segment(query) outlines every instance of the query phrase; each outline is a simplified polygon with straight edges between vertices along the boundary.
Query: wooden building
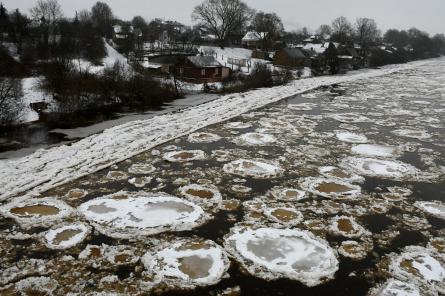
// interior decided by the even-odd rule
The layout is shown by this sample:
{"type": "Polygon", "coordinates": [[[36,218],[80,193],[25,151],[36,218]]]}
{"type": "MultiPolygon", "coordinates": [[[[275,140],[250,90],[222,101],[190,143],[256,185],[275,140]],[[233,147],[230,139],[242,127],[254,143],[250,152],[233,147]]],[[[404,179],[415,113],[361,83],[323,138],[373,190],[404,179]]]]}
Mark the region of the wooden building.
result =
{"type": "Polygon", "coordinates": [[[305,55],[301,49],[295,48],[285,48],[276,52],[273,61],[273,65],[277,66],[289,68],[297,68],[310,67],[311,65],[310,59],[305,55]]]}
{"type": "Polygon", "coordinates": [[[178,79],[189,82],[196,83],[203,83],[220,82],[225,78],[229,76],[230,72],[229,68],[223,66],[212,56],[192,56],[187,58],[184,62],[176,65],[176,75],[178,79]]]}

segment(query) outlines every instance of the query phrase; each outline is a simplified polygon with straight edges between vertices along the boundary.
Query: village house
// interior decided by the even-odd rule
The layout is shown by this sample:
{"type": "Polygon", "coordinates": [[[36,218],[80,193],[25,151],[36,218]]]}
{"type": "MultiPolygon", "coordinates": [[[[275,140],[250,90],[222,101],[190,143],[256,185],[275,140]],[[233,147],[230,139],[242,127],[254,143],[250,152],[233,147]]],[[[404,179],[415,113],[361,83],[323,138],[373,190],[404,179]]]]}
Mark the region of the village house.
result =
{"type": "Polygon", "coordinates": [[[113,26],[113,39],[125,39],[132,35],[134,30],[133,26],[129,25],[125,25],[117,24],[113,26]]]}
{"type": "Polygon", "coordinates": [[[260,33],[251,31],[246,33],[241,42],[242,42],[243,47],[250,49],[256,49],[261,47],[261,38],[267,33],[260,33]]]}
{"type": "Polygon", "coordinates": [[[204,83],[219,82],[230,75],[230,69],[221,65],[213,56],[191,56],[186,58],[184,62],[176,65],[176,74],[178,79],[189,82],[194,83],[204,83]]]}
{"type": "Polygon", "coordinates": [[[341,72],[345,72],[349,70],[358,69],[360,66],[362,60],[360,56],[355,48],[351,46],[340,46],[338,49],[338,53],[339,67],[341,72]]]}
{"type": "Polygon", "coordinates": [[[307,57],[301,49],[297,48],[285,48],[276,52],[273,61],[273,65],[288,68],[297,68],[310,67],[311,63],[310,58],[307,57]]]}

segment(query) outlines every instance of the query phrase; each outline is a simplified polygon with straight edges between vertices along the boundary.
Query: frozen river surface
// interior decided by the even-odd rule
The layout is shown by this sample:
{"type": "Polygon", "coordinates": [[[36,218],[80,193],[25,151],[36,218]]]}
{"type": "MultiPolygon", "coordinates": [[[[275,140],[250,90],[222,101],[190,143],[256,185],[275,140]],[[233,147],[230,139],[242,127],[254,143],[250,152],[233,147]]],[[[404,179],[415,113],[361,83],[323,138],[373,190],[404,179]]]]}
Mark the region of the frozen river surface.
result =
{"type": "Polygon", "coordinates": [[[51,295],[96,295],[99,291],[118,295],[346,295],[444,295],[445,286],[445,59],[437,59],[401,67],[356,74],[352,76],[309,81],[299,88],[315,89],[278,100],[298,92],[297,85],[248,93],[244,98],[227,98],[209,103],[196,110],[158,119],[159,130],[169,127],[169,134],[153,138],[139,131],[154,121],[129,124],[72,146],[85,151],[64,147],[31,156],[26,160],[1,163],[0,176],[3,183],[0,230],[0,292],[12,295],[39,293],[51,295]]]}

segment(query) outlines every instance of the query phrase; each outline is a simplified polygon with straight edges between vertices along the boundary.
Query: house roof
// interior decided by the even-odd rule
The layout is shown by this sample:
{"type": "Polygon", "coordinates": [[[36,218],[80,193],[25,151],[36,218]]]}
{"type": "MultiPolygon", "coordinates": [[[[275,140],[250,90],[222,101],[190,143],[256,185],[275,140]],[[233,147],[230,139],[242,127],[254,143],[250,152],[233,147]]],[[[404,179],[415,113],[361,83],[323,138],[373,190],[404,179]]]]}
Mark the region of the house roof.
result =
{"type": "Polygon", "coordinates": [[[259,32],[249,31],[251,32],[247,32],[245,36],[242,39],[242,41],[246,42],[251,41],[259,41],[260,39],[265,37],[267,33],[266,32],[262,32],[258,33],[259,32]]]}
{"type": "Polygon", "coordinates": [[[307,50],[311,50],[317,53],[317,54],[321,54],[325,52],[329,45],[328,43],[326,47],[324,43],[307,43],[307,44],[302,46],[303,49],[307,50]]]}
{"type": "Polygon", "coordinates": [[[286,48],[282,50],[291,58],[306,58],[306,57],[302,51],[300,49],[296,48],[286,48]]]}
{"type": "Polygon", "coordinates": [[[195,66],[199,68],[205,68],[218,67],[223,66],[212,56],[189,56],[191,57],[187,57],[188,61],[189,61],[195,66]]]}

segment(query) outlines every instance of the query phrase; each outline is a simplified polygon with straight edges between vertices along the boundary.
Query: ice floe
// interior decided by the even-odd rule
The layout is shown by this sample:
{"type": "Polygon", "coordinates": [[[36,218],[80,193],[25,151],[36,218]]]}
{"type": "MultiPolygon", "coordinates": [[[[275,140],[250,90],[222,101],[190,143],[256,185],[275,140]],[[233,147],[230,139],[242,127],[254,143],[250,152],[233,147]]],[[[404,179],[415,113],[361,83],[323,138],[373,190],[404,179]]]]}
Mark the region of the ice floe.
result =
{"type": "Polygon", "coordinates": [[[92,229],[88,225],[84,223],[79,222],[77,223],[70,224],[63,226],[59,226],[55,228],[49,230],[42,235],[42,237],[46,246],[51,249],[67,249],[75,246],[82,242],[88,235],[92,229]]]}
{"type": "Polygon", "coordinates": [[[352,260],[361,260],[367,257],[368,251],[364,246],[363,242],[351,241],[343,241],[340,246],[338,250],[339,254],[343,256],[352,260]]]}
{"type": "Polygon", "coordinates": [[[134,178],[130,178],[128,181],[129,183],[138,188],[142,188],[146,186],[147,184],[151,183],[152,179],[151,177],[136,177],[134,178]]]}
{"type": "Polygon", "coordinates": [[[230,263],[224,250],[213,241],[196,238],[188,238],[166,243],[151,251],[144,255],[142,259],[144,265],[148,273],[154,277],[154,281],[170,287],[189,288],[194,288],[198,286],[207,286],[216,284],[221,280],[228,270],[230,263]]]}
{"type": "Polygon", "coordinates": [[[32,199],[21,198],[1,207],[0,208],[0,213],[7,217],[12,218],[24,228],[41,227],[49,227],[54,224],[61,221],[65,218],[74,214],[75,210],[63,202],[54,198],[30,198],[32,199]]]}
{"type": "Polygon", "coordinates": [[[80,189],[72,189],[68,191],[68,193],[64,196],[69,200],[79,200],[84,198],[88,193],[86,190],[80,189]]]}
{"type": "Polygon", "coordinates": [[[169,152],[164,154],[163,159],[170,162],[186,162],[198,160],[202,160],[206,159],[206,155],[204,151],[200,150],[189,150],[187,151],[179,151],[169,152]]]}
{"type": "Polygon", "coordinates": [[[358,174],[361,175],[373,177],[389,178],[402,179],[408,179],[414,177],[420,173],[418,169],[411,165],[400,161],[392,160],[385,160],[369,158],[347,157],[341,161],[341,165],[339,166],[349,169],[358,174]]]}
{"type": "Polygon", "coordinates": [[[221,137],[215,134],[211,133],[199,132],[201,133],[194,133],[189,135],[188,137],[188,141],[192,143],[212,143],[221,140],[221,137]]]}
{"type": "Polygon", "coordinates": [[[355,113],[345,113],[343,114],[334,114],[328,115],[333,119],[343,123],[356,123],[368,122],[372,121],[368,118],[362,115],[355,113]]]}
{"type": "Polygon", "coordinates": [[[403,137],[413,138],[421,140],[426,140],[432,137],[426,130],[419,129],[407,127],[406,128],[398,129],[392,131],[393,134],[403,137]]]}
{"type": "Polygon", "coordinates": [[[404,248],[400,254],[390,254],[390,260],[389,271],[393,277],[402,281],[412,283],[430,293],[435,294],[439,293],[441,294],[445,293],[445,255],[436,252],[430,249],[418,246],[409,246],[404,248]]]}
{"type": "Polygon", "coordinates": [[[350,132],[337,132],[336,135],[337,139],[343,142],[357,144],[367,143],[368,142],[368,138],[364,135],[350,132]]]}
{"type": "Polygon", "coordinates": [[[316,177],[308,177],[301,180],[300,185],[302,189],[314,194],[327,198],[353,199],[358,197],[361,193],[361,187],[338,179],[331,179],[316,177]]]}
{"type": "Polygon", "coordinates": [[[437,201],[419,201],[414,204],[414,205],[426,213],[437,218],[445,220],[445,205],[443,202],[437,201]]]}
{"type": "Polygon", "coordinates": [[[234,139],[233,142],[241,146],[259,146],[270,145],[276,142],[278,140],[273,135],[261,133],[246,133],[234,139]]]}
{"type": "Polygon", "coordinates": [[[419,289],[415,285],[397,280],[393,279],[389,279],[389,280],[382,284],[374,288],[369,292],[369,296],[421,296],[419,289]]]}
{"type": "Polygon", "coordinates": [[[56,295],[55,292],[58,286],[58,282],[48,277],[41,277],[29,277],[21,280],[15,283],[15,290],[19,292],[21,296],[22,295],[47,295],[49,296],[56,295]]]}
{"type": "Polygon", "coordinates": [[[331,234],[348,238],[361,238],[365,236],[370,235],[370,232],[365,229],[364,227],[357,223],[354,217],[342,216],[336,216],[331,219],[331,225],[329,226],[329,230],[331,234]]]}
{"type": "Polygon", "coordinates": [[[303,221],[304,217],[301,212],[297,210],[292,208],[282,207],[266,207],[263,211],[265,216],[271,221],[274,222],[284,225],[288,227],[294,226],[299,224],[299,223],[303,221]]]}
{"type": "Polygon", "coordinates": [[[304,199],[307,197],[305,191],[293,188],[273,187],[269,192],[269,193],[275,200],[280,201],[299,201],[304,199]]]}
{"type": "Polygon", "coordinates": [[[107,175],[107,178],[118,181],[125,180],[129,177],[128,176],[125,172],[119,171],[109,171],[107,175]]]}
{"type": "Polygon", "coordinates": [[[386,158],[395,157],[399,155],[400,151],[398,147],[382,145],[372,144],[360,144],[362,145],[357,145],[352,147],[351,150],[353,153],[365,156],[374,157],[379,157],[386,158]]]}
{"type": "Polygon", "coordinates": [[[117,238],[123,238],[134,239],[167,231],[180,231],[189,230],[197,226],[202,223],[206,216],[202,208],[192,202],[185,200],[163,193],[156,193],[142,192],[134,193],[120,192],[115,194],[94,199],[80,205],[79,210],[93,225],[96,229],[106,235],[117,238]]]}
{"type": "Polygon", "coordinates": [[[190,200],[199,204],[204,204],[209,203],[219,205],[222,200],[222,196],[217,187],[210,185],[191,184],[182,187],[178,190],[182,193],[181,194],[190,200]]]}
{"type": "Polygon", "coordinates": [[[269,161],[261,160],[252,160],[240,159],[224,165],[223,169],[226,173],[238,175],[246,177],[261,178],[272,178],[277,176],[281,174],[283,170],[280,165],[269,161]]]}
{"type": "Polygon", "coordinates": [[[288,104],[287,106],[290,110],[301,111],[309,111],[317,107],[318,105],[314,103],[301,103],[299,104],[288,104]]]}
{"type": "Polygon", "coordinates": [[[334,251],[326,242],[316,237],[311,232],[293,229],[286,229],[264,228],[254,229],[238,226],[233,228],[229,234],[225,237],[225,247],[229,252],[250,274],[267,280],[271,280],[281,278],[287,278],[299,281],[308,286],[315,286],[334,278],[334,274],[338,269],[338,261],[334,251]]]}
{"type": "Polygon", "coordinates": [[[327,178],[339,179],[345,182],[356,183],[361,183],[365,181],[365,178],[361,176],[334,166],[322,166],[324,167],[319,167],[319,173],[323,176],[327,178]]]}
{"type": "Polygon", "coordinates": [[[128,170],[128,171],[130,174],[139,175],[147,175],[153,173],[156,169],[152,164],[140,163],[135,163],[137,164],[132,164],[128,170]]]}
{"type": "Polygon", "coordinates": [[[226,124],[225,123],[225,127],[229,129],[247,129],[252,127],[253,126],[249,123],[239,122],[230,122],[226,124]]]}

